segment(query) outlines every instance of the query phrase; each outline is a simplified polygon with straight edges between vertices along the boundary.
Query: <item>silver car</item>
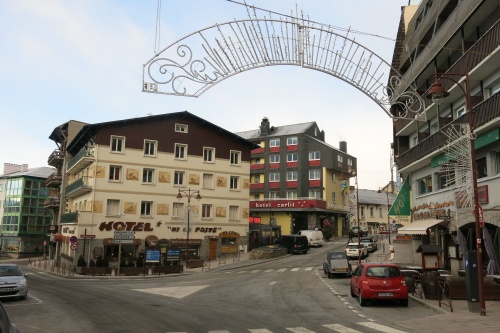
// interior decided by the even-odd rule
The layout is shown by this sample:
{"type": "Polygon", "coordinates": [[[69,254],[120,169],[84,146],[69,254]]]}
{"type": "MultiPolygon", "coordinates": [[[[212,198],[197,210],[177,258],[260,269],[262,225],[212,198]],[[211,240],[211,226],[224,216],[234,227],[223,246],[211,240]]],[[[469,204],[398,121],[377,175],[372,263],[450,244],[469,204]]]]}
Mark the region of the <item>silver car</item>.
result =
{"type": "Polygon", "coordinates": [[[27,275],[23,273],[19,266],[15,264],[0,264],[0,298],[13,298],[26,299],[28,294],[28,287],[26,277],[27,275]]]}

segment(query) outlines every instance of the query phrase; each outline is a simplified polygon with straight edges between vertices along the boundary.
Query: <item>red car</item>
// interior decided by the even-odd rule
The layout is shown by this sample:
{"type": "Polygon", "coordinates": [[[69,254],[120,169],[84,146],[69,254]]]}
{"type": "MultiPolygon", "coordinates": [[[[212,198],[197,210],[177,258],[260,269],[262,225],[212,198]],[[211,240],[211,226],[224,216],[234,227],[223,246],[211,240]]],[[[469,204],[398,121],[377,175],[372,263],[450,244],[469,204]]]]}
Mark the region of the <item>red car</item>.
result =
{"type": "Polygon", "coordinates": [[[408,290],[403,276],[398,266],[388,263],[361,263],[353,273],[350,282],[351,296],[359,298],[359,302],[361,306],[365,306],[367,300],[394,300],[399,301],[402,306],[408,306],[408,290]]]}

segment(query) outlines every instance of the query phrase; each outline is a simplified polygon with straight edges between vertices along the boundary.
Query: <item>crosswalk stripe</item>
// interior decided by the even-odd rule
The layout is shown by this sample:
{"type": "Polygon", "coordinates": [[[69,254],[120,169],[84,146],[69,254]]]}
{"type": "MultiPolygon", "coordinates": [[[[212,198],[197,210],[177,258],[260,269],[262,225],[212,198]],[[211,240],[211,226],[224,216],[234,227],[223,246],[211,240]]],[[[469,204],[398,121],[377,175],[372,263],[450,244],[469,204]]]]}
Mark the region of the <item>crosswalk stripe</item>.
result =
{"type": "Polygon", "coordinates": [[[294,268],[290,270],[293,272],[297,271],[301,268],[294,268]]]}
{"type": "Polygon", "coordinates": [[[304,269],[307,271],[309,271],[313,269],[313,267],[309,267],[304,269]]]}
{"type": "Polygon", "coordinates": [[[264,272],[269,273],[267,272],[271,272],[275,269],[269,269],[264,271],[264,272]]]}
{"type": "Polygon", "coordinates": [[[277,272],[283,272],[287,269],[285,268],[281,268],[283,269],[278,269],[277,272]]]}
{"type": "Polygon", "coordinates": [[[340,333],[363,333],[361,332],[339,324],[332,324],[330,325],[323,325],[323,327],[327,328],[340,333]]]}
{"type": "Polygon", "coordinates": [[[208,333],[230,333],[230,331],[224,330],[220,330],[216,331],[208,331],[208,333]]]}
{"type": "Polygon", "coordinates": [[[287,328],[287,330],[288,330],[295,333],[314,333],[314,331],[311,331],[305,328],[301,327],[298,327],[294,328],[287,328]]]}
{"type": "Polygon", "coordinates": [[[256,273],[261,271],[259,270],[254,270],[249,273],[256,273]]]}
{"type": "Polygon", "coordinates": [[[386,333],[405,333],[407,332],[403,331],[376,323],[372,322],[359,322],[358,324],[362,325],[369,328],[380,331],[386,333]]]}
{"type": "Polygon", "coordinates": [[[271,333],[273,332],[266,329],[250,329],[249,332],[256,333],[271,333]]]}

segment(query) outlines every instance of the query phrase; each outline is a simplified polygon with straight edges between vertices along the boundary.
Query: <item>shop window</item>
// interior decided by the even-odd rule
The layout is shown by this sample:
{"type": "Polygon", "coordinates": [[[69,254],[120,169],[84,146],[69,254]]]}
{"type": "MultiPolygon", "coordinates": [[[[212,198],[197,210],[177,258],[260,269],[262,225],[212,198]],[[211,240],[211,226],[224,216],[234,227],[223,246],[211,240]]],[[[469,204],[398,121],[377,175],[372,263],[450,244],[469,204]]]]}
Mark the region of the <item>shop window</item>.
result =
{"type": "Polygon", "coordinates": [[[487,164],[486,157],[484,157],[476,160],[477,170],[477,179],[487,177],[487,164]]]}

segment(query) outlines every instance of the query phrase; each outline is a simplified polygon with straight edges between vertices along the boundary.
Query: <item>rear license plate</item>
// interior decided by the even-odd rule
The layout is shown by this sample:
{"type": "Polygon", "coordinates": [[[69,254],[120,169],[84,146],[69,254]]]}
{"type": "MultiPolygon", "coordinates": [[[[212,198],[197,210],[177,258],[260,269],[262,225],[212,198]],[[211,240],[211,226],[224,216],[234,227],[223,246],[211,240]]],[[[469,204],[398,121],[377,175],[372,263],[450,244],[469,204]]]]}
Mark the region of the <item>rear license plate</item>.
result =
{"type": "Polygon", "coordinates": [[[393,293],[378,293],[378,296],[381,297],[389,297],[393,296],[393,293]]]}
{"type": "Polygon", "coordinates": [[[335,270],[340,271],[346,271],[346,268],[338,268],[335,270]]]}
{"type": "Polygon", "coordinates": [[[2,288],[4,289],[0,289],[0,292],[10,292],[16,290],[15,288],[2,288]]]}

